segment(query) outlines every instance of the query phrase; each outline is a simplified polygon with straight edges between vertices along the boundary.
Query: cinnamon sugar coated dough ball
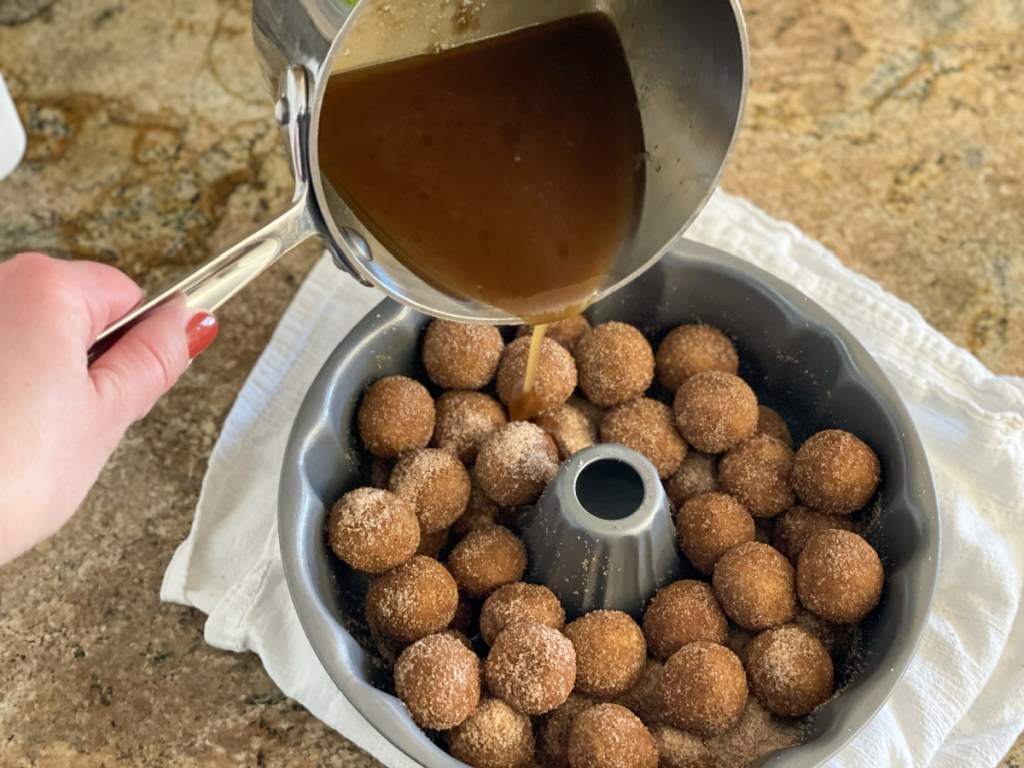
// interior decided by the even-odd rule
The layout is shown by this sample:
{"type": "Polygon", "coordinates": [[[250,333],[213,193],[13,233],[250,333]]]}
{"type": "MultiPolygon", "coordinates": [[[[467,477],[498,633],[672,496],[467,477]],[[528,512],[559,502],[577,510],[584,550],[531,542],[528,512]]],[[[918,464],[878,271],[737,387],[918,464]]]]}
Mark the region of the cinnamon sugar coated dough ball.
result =
{"type": "Polygon", "coordinates": [[[529,715],[539,715],[554,709],[567,699],[574,686],[576,674],[576,656],[571,642],[559,631],[540,624],[524,622],[511,625],[497,635],[483,666],[489,691],[516,709],[529,715]]]}
{"type": "Polygon", "coordinates": [[[758,405],[758,420],[755,434],[763,434],[777,439],[784,443],[788,448],[793,448],[793,442],[791,434],[783,418],[773,409],[764,405],[758,405]]]}
{"type": "Polygon", "coordinates": [[[715,567],[712,580],[715,594],[728,617],[737,624],[747,629],[758,631],[790,622],[795,615],[796,599],[793,567],[785,557],[771,546],[758,542],[746,542],[731,549],[721,557],[715,567]]]}
{"type": "Polygon", "coordinates": [[[651,655],[660,659],[666,659],[682,647],[694,641],[701,640],[720,644],[724,643],[728,628],[728,622],[710,586],[704,582],[693,580],[680,580],[668,585],[657,592],[644,614],[642,627],[651,655]]]}
{"type": "Polygon", "coordinates": [[[389,487],[392,492],[413,506],[422,532],[433,533],[447,528],[463,514],[468,503],[471,489],[470,476],[464,465],[452,454],[442,449],[425,448],[409,452],[397,461],[389,480],[389,487]]]}
{"type": "Polygon", "coordinates": [[[477,706],[480,696],[480,663],[477,655],[451,633],[438,633],[422,638],[404,650],[394,665],[394,678],[396,695],[403,703],[416,723],[424,729],[447,730],[463,722],[477,706]]]}
{"type": "Polygon", "coordinates": [[[613,703],[603,703],[587,709],[577,717],[569,736],[568,757],[571,768],[657,768],[658,762],[657,748],[652,736],[640,719],[628,709],[613,703]]]}
{"type": "Polygon", "coordinates": [[[485,597],[501,586],[521,580],[527,565],[526,549],[520,539],[507,529],[496,525],[473,529],[455,546],[448,558],[448,567],[460,589],[468,596],[474,598],[485,597]]]}
{"type": "Polygon", "coordinates": [[[446,389],[457,390],[477,390],[487,385],[493,378],[504,348],[504,342],[499,330],[492,326],[459,323],[435,318],[428,326],[422,344],[422,358],[428,376],[433,382],[446,389]]]}
{"type": "Polygon", "coordinates": [[[680,548],[695,568],[706,575],[710,575],[720,557],[733,546],[754,540],[755,532],[754,520],[744,506],[734,498],[724,493],[709,493],[696,496],[685,502],[676,515],[676,529],[680,548]]]}
{"type": "Polygon", "coordinates": [[[537,748],[541,764],[547,768],[569,768],[568,755],[569,736],[578,715],[596,704],[595,700],[577,693],[572,693],[564,703],[540,718],[538,725],[537,748]]]}
{"type": "Polygon", "coordinates": [[[668,725],[658,725],[651,730],[658,750],[659,768],[719,768],[719,764],[712,751],[699,737],[668,725]]]}
{"type": "Polygon", "coordinates": [[[722,490],[738,499],[756,517],[772,517],[793,505],[797,501],[791,485],[791,476],[794,452],[783,443],[775,438],[765,435],[755,435],[726,453],[721,459],[718,466],[718,477],[722,490]]]}
{"type": "Polygon", "coordinates": [[[706,454],[693,450],[688,450],[681,464],[674,474],[667,479],[665,486],[669,499],[676,508],[680,507],[687,501],[697,495],[719,491],[720,487],[715,463],[711,457],[706,454]]]}
{"type": "MultiPolygon", "coordinates": [[[[561,345],[571,353],[579,339],[592,328],[586,317],[580,314],[576,314],[548,324],[545,330],[545,337],[561,345]]],[[[531,337],[534,329],[534,325],[522,325],[517,331],[517,337],[531,337]]]]}
{"type": "Polygon", "coordinates": [[[659,381],[670,391],[674,391],[688,378],[694,374],[706,371],[720,371],[736,375],[740,363],[737,352],[731,340],[718,329],[702,324],[688,324],[679,326],[672,330],[659,345],[655,357],[656,373],[659,381]]]}
{"type": "MultiPolygon", "coordinates": [[[[533,392],[538,404],[538,413],[543,413],[565,402],[576,388],[577,382],[576,364],[571,355],[564,347],[545,337],[541,344],[533,392]]],[[[496,387],[499,399],[507,406],[519,392],[525,380],[531,340],[524,337],[515,340],[509,344],[502,355],[497,374],[496,387]]]]}
{"type": "Polygon", "coordinates": [[[371,573],[387,571],[411,558],[419,545],[420,529],[413,507],[390,492],[373,488],[357,488],[344,495],[332,508],[327,523],[328,542],[333,552],[342,560],[355,569],[371,573]]]}
{"type": "Polygon", "coordinates": [[[641,396],[652,383],[654,372],[654,355],[646,338],[633,326],[618,322],[607,322],[595,327],[578,341],[574,351],[579,377],[579,387],[589,400],[600,407],[606,408],[641,396]]]}
{"type": "Polygon", "coordinates": [[[454,616],[458,601],[458,587],[444,565],[430,557],[418,555],[371,581],[365,597],[364,608],[367,622],[391,638],[404,642],[412,642],[446,628],[454,616]]]}
{"type": "Polygon", "coordinates": [[[808,542],[799,558],[797,568],[797,587],[800,601],[805,608],[828,621],[839,623],[850,623],[860,621],[879,603],[885,575],[878,554],[868,542],[854,532],[831,529],[816,533],[808,542]]]}
{"type": "Polygon", "coordinates": [[[711,736],[726,731],[738,722],[747,703],[748,693],[746,675],[740,659],[731,651],[721,645],[698,641],[682,648],[666,661],[662,674],[661,695],[665,719],[672,726],[700,736],[711,736]]]}
{"type": "Polygon", "coordinates": [[[581,693],[599,698],[612,698],[626,691],[639,680],[648,653],[642,630],[630,616],[622,611],[608,610],[595,610],[583,616],[565,626],[565,635],[571,642],[576,652],[576,689],[581,693]]]}
{"type": "Polygon", "coordinates": [[[565,623],[564,610],[559,600],[550,589],[541,585],[516,582],[499,587],[485,600],[480,612],[480,633],[486,643],[490,646],[498,634],[506,627],[514,623],[524,621],[541,624],[561,631],[565,623]]]}
{"type": "Polygon", "coordinates": [[[498,401],[484,393],[468,391],[449,391],[441,394],[435,402],[436,418],[431,445],[449,451],[465,464],[472,464],[476,459],[480,443],[507,423],[507,418],[504,409],[498,401]]]}
{"type": "Polygon", "coordinates": [[[872,449],[851,433],[841,430],[825,430],[812,435],[796,452],[793,470],[793,483],[795,491],[804,504],[830,514],[846,514],[862,508],[867,504],[879,484],[881,472],[879,460],[872,449]]]}
{"type": "Polygon", "coordinates": [[[537,425],[527,422],[510,422],[488,438],[481,444],[474,471],[477,482],[490,499],[503,506],[516,506],[534,503],[557,472],[559,464],[557,448],[551,438],[537,425]]]}
{"type": "Polygon", "coordinates": [[[454,728],[449,735],[449,752],[457,759],[476,768],[522,768],[533,760],[535,744],[531,721],[527,716],[515,710],[498,698],[484,697],[470,716],[462,723],[454,728]]]}
{"type": "Polygon", "coordinates": [[[463,537],[470,531],[476,528],[497,524],[501,513],[501,508],[485,494],[475,481],[471,486],[470,496],[466,509],[461,517],[454,522],[450,530],[459,538],[463,537]]]}
{"type": "Polygon", "coordinates": [[[754,434],[758,417],[756,396],[749,386],[738,376],[720,371],[709,371],[695,374],[682,383],[676,392],[673,407],[677,426],[682,436],[690,445],[706,453],[720,453],[737,445],[754,434]]]}
{"type": "Polygon", "coordinates": [[[769,712],[778,715],[797,717],[809,714],[829,698],[833,691],[833,666],[831,658],[822,643],[810,633],[795,624],[790,624],[763,632],[752,640],[746,647],[746,668],[751,692],[769,712]]]}
{"type": "Polygon", "coordinates": [[[425,387],[418,382],[403,376],[391,376],[380,379],[369,386],[361,399],[357,414],[357,426],[360,438],[369,452],[383,458],[395,458],[410,450],[427,447],[434,430],[435,411],[433,400],[425,387]]]}
{"type": "Polygon", "coordinates": [[[581,412],[592,426],[596,436],[599,432],[601,423],[603,420],[606,410],[596,405],[584,397],[575,394],[568,399],[567,403],[581,412]]]}
{"type": "Polygon", "coordinates": [[[819,531],[830,529],[854,530],[853,523],[847,515],[829,515],[814,509],[800,505],[794,505],[775,518],[772,544],[795,565],[808,540],[819,531]]]}
{"type": "Polygon", "coordinates": [[[601,426],[601,440],[606,443],[619,443],[636,451],[650,460],[662,479],[669,477],[679,468],[687,452],[687,446],[675,426],[671,409],[661,402],[645,397],[641,397],[614,407],[606,413],[601,426]]]}
{"type": "Polygon", "coordinates": [[[560,459],[564,460],[580,450],[594,445],[597,441],[597,429],[582,411],[570,404],[564,403],[534,418],[533,422],[544,430],[552,439],[556,445],[560,459]]]}

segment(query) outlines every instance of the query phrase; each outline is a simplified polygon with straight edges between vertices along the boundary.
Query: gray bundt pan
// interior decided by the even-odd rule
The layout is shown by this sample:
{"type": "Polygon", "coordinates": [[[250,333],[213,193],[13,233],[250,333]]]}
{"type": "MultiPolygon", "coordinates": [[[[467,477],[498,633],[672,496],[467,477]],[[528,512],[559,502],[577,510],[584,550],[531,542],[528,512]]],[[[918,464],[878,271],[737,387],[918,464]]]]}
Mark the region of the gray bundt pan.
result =
{"type": "MultiPolygon", "coordinates": [[[[837,680],[846,689],[807,720],[807,740],[801,746],[771,754],[757,765],[819,766],[861,730],[883,705],[911,661],[927,620],[938,575],[940,534],[937,506],[926,457],[908,412],[882,371],[860,344],[826,312],[790,286],[732,256],[692,242],[680,241],[673,251],[636,280],[590,309],[591,322],[618,320],[636,324],[656,345],[668,330],[683,322],[702,321],[720,328],[738,343],[742,373],[762,402],[781,412],[798,444],[816,430],[835,427],[855,432],[878,452],[884,470],[877,500],[879,514],[865,534],[882,556],[887,576],[881,604],[863,623],[857,667],[837,670],[837,680]]],[[[425,767],[446,768],[462,765],[421,733],[398,700],[374,685],[384,680],[377,665],[346,628],[346,615],[356,610],[363,578],[346,568],[328,550],[323,529],[328,509],[347,490],[367,481],[368,460],[353,437],[354,414],[361,393],[368,384],[384,375],[403,374],[424,379],[417,349],[427,317],[387,299],[361,321],[330,356],[306,396],[289,437],[279,491],[279,530],[285,575],[298,615],[317,655],[339,690],[394,745],[425,767]]]]}

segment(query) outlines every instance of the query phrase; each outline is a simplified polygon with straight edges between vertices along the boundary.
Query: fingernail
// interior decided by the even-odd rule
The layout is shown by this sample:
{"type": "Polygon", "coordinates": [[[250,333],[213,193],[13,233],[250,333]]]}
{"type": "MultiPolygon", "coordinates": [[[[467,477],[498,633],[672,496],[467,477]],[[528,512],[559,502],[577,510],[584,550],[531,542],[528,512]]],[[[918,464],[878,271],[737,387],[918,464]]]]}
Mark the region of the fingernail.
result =
{"type": "Polygon", "coordinates": [[[193,316],[188,323],[186,329],[186,336],[190,360],[194,359],[210,345],[216,337],[218,332],[218,323],[216,318],[208,312],[200,312],[193,316]]]}

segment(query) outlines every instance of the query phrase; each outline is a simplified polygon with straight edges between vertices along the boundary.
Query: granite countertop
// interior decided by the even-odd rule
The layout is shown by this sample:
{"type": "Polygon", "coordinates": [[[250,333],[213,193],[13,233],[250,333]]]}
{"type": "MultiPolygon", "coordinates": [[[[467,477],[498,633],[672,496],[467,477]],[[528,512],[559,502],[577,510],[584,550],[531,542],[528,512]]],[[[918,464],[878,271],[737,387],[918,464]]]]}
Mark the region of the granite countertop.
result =
{"type": "MultiPolygon", "coordinates": [[[[996,372],[1024,375],[1024,182],[1024,150],[1019,117],[1024,111],[1021,0],[747,0],[753,75],[744,126],[723,187],[796,224],[835,251],[841,260],[915,306],[929,322],[996,372]]],[[[147,419],[132,429],[77,516],[58,536],[0,572],[0,764],[7,766],[195,765],[368,766],[377,764],[276,690],[255,656],[221,652],[204,645],[202,613],[158,601],[162,571],[188,530],[207,460],[223,419],[317,251],[310,246],[282,262],[221,311],[221,336],[147,419]]],[[[29,131],[26,162],[0,188],[0,258],[28,248],[114,263],[150,289],[247,235],[286,207],[293,188],[251,42],[248,4],[242,0],[170,3],[153,0],[9,0],[0,4],[0,63],[29,131]]],[[[1019,741],[1003,765],[1024,764],[1024,741],[1019,741]]]]}

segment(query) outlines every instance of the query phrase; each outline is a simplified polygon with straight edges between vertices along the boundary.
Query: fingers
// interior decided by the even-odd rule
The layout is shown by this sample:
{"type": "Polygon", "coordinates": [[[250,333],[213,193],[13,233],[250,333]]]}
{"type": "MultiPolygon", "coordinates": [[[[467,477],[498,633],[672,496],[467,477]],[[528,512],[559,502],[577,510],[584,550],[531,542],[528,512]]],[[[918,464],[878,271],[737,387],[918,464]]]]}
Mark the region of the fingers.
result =
{"type": "Polygon", "coordinates": [[[121,430],[147,413],[159,397],[173,385],[188,366],[190,360],[188,335],[186,331],[187,310],[179,305],[169,305],[159,309],[130,330],[94,363],[88,371],[104,410],[117,428],[121,430]]]}

